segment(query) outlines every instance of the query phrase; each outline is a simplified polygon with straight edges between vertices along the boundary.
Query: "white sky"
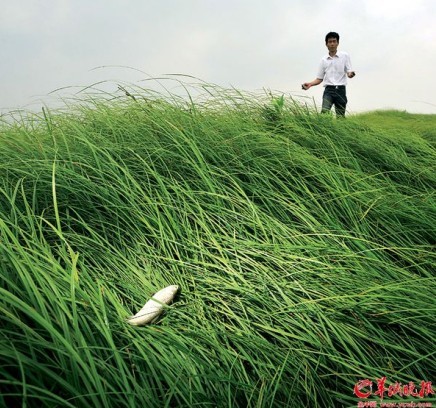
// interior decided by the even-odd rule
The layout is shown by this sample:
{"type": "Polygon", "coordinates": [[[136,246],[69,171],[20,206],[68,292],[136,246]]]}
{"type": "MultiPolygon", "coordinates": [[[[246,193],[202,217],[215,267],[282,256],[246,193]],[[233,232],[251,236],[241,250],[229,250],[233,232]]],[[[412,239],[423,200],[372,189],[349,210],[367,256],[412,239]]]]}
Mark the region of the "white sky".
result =
{"type": "Polygon", "coordinates": [[[321,102],[322,84],[305,92],[301,90],[301,83],[315,79],[320,58],[327,52],[324,41],[325,33],[336,30],[341,36],[339,49],[349,52],[357,75],[348,85],[349,112],[389,108],[424,113],[436,113],[436,0],[146,0],[0,0],[0,112],[5,113],[16,108],[37,110],[54,98],[50,92],[63,87],[78,87],[58,92],[56,98],[99,81],[112,80],[107,89],[116,91],[116,82],[131,83],[144,87],[148,86],[144,79],[172,73],[191,75],[207,82],[248,91],[259,91],[265,88],[282,92],[287,95],[313,97],[318,106],[321,102]]]}

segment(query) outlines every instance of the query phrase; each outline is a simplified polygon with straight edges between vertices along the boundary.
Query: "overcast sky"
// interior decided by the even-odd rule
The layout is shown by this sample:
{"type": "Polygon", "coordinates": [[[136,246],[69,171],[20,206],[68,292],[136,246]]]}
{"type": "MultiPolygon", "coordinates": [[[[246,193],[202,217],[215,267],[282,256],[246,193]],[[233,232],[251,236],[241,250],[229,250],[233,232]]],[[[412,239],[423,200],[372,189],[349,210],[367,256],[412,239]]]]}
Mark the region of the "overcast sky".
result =
{"type": "Polygon", "coordinates": [[[54,98],[49,93],[62,87],[78,87],[58,92],[58,97],[99,81],[111,81],[108,89],[116,90],[116,82],[131,83],[147,88],[145,79],[172,73],[191,75],[207,82],[248,91],[259,91],[264,88],[279,91],[297,98],[301,95],[312,97],[317,104],[321,103],[322,84],[306,92],[301,90],[301,83],[315,79],[321,57],[327,52],[324,40],[326,32],[337,31],[341,37],[339,49],[349,52],[356,75],[348,85],[349,111],[353,113],[377,109],[391,108],[421,113],[436,113],[436,0],[430,0],[138,0],[0,0],[0,112],[4,113],[16,108],[37,109],[54,98]]]}

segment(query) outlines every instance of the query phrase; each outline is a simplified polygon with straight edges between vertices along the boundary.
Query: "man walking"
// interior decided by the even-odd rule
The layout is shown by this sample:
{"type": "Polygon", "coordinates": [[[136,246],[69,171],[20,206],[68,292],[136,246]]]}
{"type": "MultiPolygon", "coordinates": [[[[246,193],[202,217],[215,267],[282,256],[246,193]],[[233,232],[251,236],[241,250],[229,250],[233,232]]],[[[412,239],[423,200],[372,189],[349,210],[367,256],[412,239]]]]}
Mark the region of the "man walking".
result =
{"type": "Polygon", "coordinates": [[[350,58],[347,52],[337,51],[339,43],[339,34],[335,32],[329,32],[325,38],[326,45],[328,49],[328,55],[324,56],[321,61],[316,79],[301,85],[304,90],[308,90],[310,87],[318,85],[324,81],[324,89],[322,105],[322,113],[329,112],[334,104],[337,117],[344,117],[347,103],[346,89],[347,77],[352,78],[356,75],[352,68],[350,58]]]}

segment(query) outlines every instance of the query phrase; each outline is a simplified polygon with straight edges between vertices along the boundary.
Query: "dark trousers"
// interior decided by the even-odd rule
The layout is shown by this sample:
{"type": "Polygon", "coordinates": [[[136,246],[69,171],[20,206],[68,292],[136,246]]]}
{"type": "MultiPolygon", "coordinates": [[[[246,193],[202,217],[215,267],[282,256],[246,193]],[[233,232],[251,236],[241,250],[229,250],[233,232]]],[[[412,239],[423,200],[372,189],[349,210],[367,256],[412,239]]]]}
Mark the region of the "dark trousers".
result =
{"type": "Polygon", "coordinates": [[[346,86],[331,86],[329,85],[325,87],[323,97],[322,105],[322,109],[321,113],[325,113],[330,111],[333,105],[335,106],[335,112],[338,117],[344,117],[346,109],[347,102],[346,91],[346,86]]]}

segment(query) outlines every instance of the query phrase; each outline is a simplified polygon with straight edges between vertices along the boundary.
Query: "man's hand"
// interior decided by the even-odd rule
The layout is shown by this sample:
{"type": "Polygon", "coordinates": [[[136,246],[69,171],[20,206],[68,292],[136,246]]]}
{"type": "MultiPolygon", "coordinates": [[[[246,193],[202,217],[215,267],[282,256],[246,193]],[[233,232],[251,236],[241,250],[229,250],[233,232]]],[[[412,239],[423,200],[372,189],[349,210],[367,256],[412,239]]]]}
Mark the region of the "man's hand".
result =
{"type": "Polygon", "coordinates": [[[313,86],[319,85],[323,80],[318,78],[317,78],[310,82],[306,82],[301,85],[303,90],[307,90],[313,86]]]}
{"type": "Polygon", "coordinates": [[[348,78],[352,78],[356,75],[354,71],[349,72],[347,74],[348,78]]]}

